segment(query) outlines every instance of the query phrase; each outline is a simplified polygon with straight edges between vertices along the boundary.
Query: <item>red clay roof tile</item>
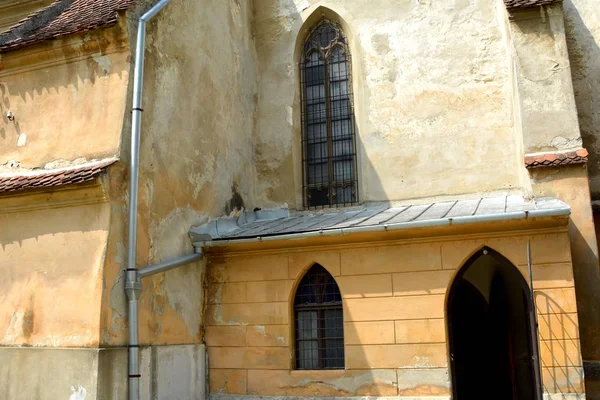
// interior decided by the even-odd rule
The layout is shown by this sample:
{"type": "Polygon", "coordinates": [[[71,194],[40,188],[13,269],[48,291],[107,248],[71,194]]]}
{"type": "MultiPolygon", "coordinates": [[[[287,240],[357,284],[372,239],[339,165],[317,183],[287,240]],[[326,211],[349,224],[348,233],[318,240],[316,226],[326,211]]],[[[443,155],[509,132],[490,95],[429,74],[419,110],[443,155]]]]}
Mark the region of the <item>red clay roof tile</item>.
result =
{"type": "Polygon", "coordinates": [[[505,5],[507,9],[511,10],[518,9],[522,9],[535,7],[552,4],[557,2],[561,0],[504,0],[505,5]]]}
{"type": "Polygon", "coordinates": [[[588,151],[585,149],[575,150],[563,152],[526,154],[524,158],[525,167],[529,169],[545,167],[551,167],[569,165],[588,163],[588,151]]]}
{"type": "Polygon", "coordinates": [[[5,32],[0,34],[0,52],[5,52],[59,37],[91,30],[106,25],[117,23],[117,11],[129,8],[134,4],[136,0],[56,0],[54,3],[30,15],[5,32]]]}
{"type": "Polygon", "coordinates": [[[0,192],[13,192],[28,189],[53,187],[84,182],[94,179],[98,174],[102,172],[109,166],[117,161],[117,159],[112,158],[106,160],[96,161],[88,163],[64,168],[47,170],[36,170],[17,173],[0,173],[0,192]]]}

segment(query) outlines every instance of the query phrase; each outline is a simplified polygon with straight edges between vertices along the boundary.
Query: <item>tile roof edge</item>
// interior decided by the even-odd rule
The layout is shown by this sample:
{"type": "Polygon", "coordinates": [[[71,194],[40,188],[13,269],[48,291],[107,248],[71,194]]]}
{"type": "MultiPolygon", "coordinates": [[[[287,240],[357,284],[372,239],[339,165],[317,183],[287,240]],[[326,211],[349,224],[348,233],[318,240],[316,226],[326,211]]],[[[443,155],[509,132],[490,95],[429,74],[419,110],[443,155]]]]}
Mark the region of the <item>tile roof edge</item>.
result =
{"type": "MultiPolygon", "coordinates": [[[[57,39],[84,33],[113,26],[119,23],[120,14],[125,12],[129,9],[135,7],[136,0],[114,0],[111,10],[115,14],[107,20],[89,24],[90,26],[73,29],[67,29],[54,35],[37,38],[32,38],[25,40],[19,40],[15,42],[16,38],[4,43],[0,43],[0,54],[14,51],[57,39]]],[[[40,26],[35,27],[35,20],[43,18],[45,14],[50,14],[58,8],[55,18],[61,15],[68,10],[72,3],[67,5],[65,9],[60,9],[60,5],[63,0],[55,0],[50,4],[35,11],[20,20],[0,33],[0,37],[13,34],[22,29],[29,34],[34,31],[40,29],[40,26]],[[32,28],[25,29],[28,23],[34,24],[32,28]]]]}
{"type": "Polygon", "coordinates": [[[550,5],[563,2],[563,0],[539,0],[538,3],[534,4],[521,4],[511,5],[505,0],[504,3],[507,10],[511,12],[514,12],[522,10],[529,10],[533,8],[540,7],[547,5],[550,5]]]}
{"type": "Polygon", "coordinates": [[[4,195],[20,192],[27,190],[45,189],[69,185],[74,185],[93,180],[100,174],[106,171],[109,166],[117,162],[118,158],[111,158],[60,168],[29,171],[20,171],[0,174],[0,193],[4,195]]]}
{"type": "Polygon", "coordinates": [[[567,150],[531,153],[524,154],[524,166],[528,169],[547,167],[554,167],[567,165],[584,164],[588,162],[588,151],[584,148],[576,148],[567,150]]]}
{"type": "Polygon", "coordinates": [[[9,178],[25,176],[29,177],[46,175],[64,172],[91,167],[92,168],[98,168],[96,167],[105,168],[119,161],[119,157],[109,157],[104,159],[88,161],[88,162],[77,164],[72,164],[64,167],[43,169],[30,169],[11,172],[0,172],[0,178],[9,178]]]}
{"type": "Polygon", "coordinates": [[[78,35],[84,34],[98,30],[111,27],[117,24],[117,21],[113,21],[90,28],[83,29],[72,32],[62,34],[49,38],[41,39],[33,41],[22,43],[9,44],[0,46],[0,54],[4,54],[34,46],[60,39],[67,38],[78,35]]]}

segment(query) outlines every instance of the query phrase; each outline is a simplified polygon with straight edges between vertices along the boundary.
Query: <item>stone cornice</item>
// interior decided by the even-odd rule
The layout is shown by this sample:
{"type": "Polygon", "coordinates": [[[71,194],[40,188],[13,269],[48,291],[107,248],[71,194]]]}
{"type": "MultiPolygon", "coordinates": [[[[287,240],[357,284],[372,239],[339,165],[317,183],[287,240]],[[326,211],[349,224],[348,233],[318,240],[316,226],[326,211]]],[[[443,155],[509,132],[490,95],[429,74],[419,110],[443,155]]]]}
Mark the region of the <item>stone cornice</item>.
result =
{"type": "Polygon", "coordinates": [[[23,192],[11,193],[0,195],[0,215],[7,214],[68,207],[105,203],[109,201],[102,182],[104,178],[101,178],[75,185],[56,188],[32,190],[23,192]]]}

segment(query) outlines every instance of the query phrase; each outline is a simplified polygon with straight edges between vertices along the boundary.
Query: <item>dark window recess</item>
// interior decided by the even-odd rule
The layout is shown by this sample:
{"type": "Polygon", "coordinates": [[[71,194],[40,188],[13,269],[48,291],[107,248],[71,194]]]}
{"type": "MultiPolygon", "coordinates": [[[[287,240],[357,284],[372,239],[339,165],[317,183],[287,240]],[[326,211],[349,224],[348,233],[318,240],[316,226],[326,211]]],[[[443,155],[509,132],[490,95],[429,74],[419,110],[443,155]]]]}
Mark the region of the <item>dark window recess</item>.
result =
{"type": "Polygon", "coordinates": [[[302,60],[300,64],[301,80],[303,173],[304,206],[310,208],[357,204],[358,197],[355,126],[352,93],[350,56],[346,39],[338,25],[327,20],[323,19],[309,35],[304,47],[302,60]]]}
{"type": "Polygon", "coordinates": [[[344,342],[342,298],[338,287],[334,279],[321,265],[315,264],[306,274],[301,281],[297,289],[294,302],[296,345],[295,351],[296,369],[312,370],[325,369],[344,369],[344,342]]]}

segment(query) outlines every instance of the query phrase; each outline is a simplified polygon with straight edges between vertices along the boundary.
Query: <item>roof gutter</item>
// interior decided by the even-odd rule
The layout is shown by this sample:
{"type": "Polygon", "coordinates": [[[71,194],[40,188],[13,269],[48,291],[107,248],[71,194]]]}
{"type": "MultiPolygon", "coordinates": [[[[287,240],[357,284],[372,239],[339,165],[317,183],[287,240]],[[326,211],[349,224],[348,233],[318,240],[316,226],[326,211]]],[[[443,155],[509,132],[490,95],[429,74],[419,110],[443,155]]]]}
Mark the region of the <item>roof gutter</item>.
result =
{"type": "Polygon", "coordinates": [[[250,243],[305,239],[314,237],[341,236],[359,233],[393,231],[406,230],[410,229],[459,225],[468,225],[481,223],[498,222],[516,220],[528,220],[539,218],[570,216],[571,211],[569,207],[555,209],[524,211],[504,213],[447,218],[389,224],[331,229],[288,234],[236,239],[216,239],[208,241],[198,241],[193,244],[198,248],[204,246],[210,247],[250,243]]]}

